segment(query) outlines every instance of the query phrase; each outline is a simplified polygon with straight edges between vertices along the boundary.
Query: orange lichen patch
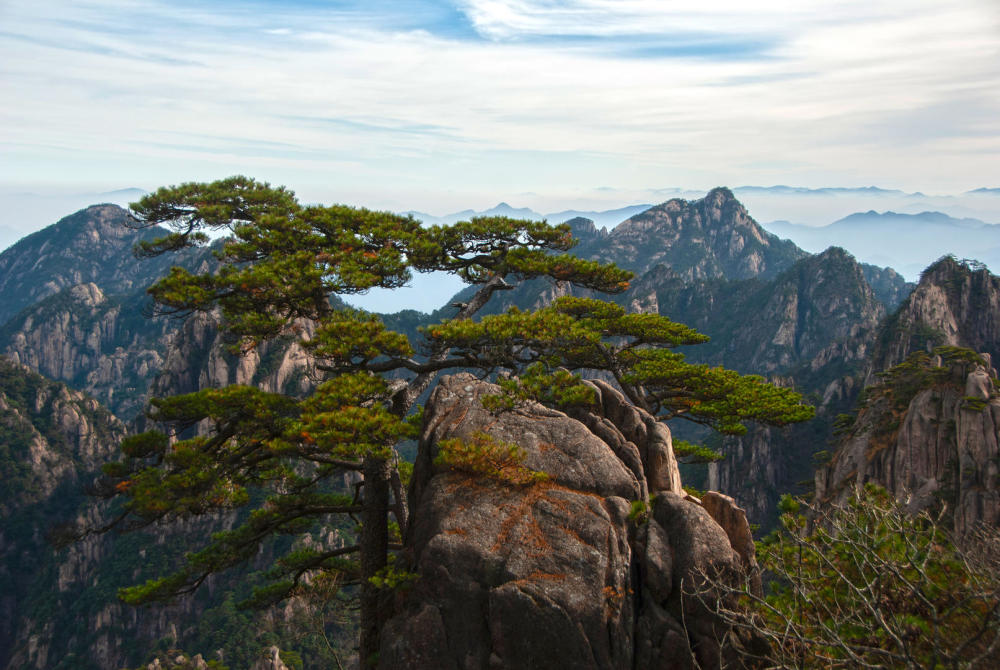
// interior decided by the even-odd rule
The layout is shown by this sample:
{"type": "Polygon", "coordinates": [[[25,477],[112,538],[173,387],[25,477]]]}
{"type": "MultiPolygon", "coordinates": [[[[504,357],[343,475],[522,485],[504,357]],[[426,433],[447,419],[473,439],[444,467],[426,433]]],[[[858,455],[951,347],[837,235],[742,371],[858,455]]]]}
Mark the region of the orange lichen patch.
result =
{"type": "MultiPolygon", "coordinates": [[[[450,420],[450,424],[453,428],[456,427],[463,422],[469,411],[469,407],[464,407],[460,415],[456,418],[450,420]]],[[[446,420],[450,419],[449,415],[442,418],[442,422],[446,420]]]]}
{"type": "Polygon", "coordinates": [[[498,536],[492,548],[493,551],[497,551],[502,547],[511,543],[513,533],[524,517],[531,517],[528,524],[534,525],[540,538],[541,533],[534,521],[531,510],[535,503],[543,497],[547,482],[531,486],[520,502],[502,522],[498,536]]]}
{"type": "Polygon", "coordinates": [[[573,488],[556,482],[552,480],[549,480],[538,484],[548,490],[556,490],[569,493],[591,497],[595,499],[603,501],[604,497],[598,494],[591,492],[573,488]]]}
{"type": "Polygon", "coordinates": [[[446,529],[443,534],[450,535],[454,535],[465,536],[469,533],[466,529],[462,528],[454,528],[450,529],[446,529]]]}
{"type": "Polygon", "coordinates": [[[605,599],[605,616],[609,618],[617,616],[619,613],[625,597],[625,591],[621,588],[608,585],[602,589],[602,593],[605,599]]]}
{"type": "Polygon", "coordinates": [[[544,554],[551,550],[551,546],[547,540],[541,528],[535,519],[533,514],[530,514],[525,517],[527,523],[522,538],[521,547],[528,546],[536,551],[529,553],[529,556],[539,556],[544,554]]]}
{"type": "Polygon", "coordinates": [[[567,580],[567,575],[564,573],[548,573],[536,570],[525,577],[509,582],[516,585],[524,585],[535,582],[546,581],[561,582],[567,580]]]}
{"type": "MultiPolygon", "coordinates": [[[[534,484],[516,505],[505,505],[500,508],[509,512],[502,522],[492,551],[497,551],[516,542],[519,547],[535,549],[530,555],[542,555],[552,548],[534,515],[534,508],[537,503],[543,500],[564,514],[563,524],[570,523],[576,511],[570,507],[570,502],[560,497],[551,495],[555,491],[577,492],[547,481],[534,484]]],[[[577,534],[572,528],[561,524],[558,528],[572,536],[583,545],[592,546],[577,534]]],[[[600,496],[592,496],[600,500],[600,496]]]]}
{"type": "Polygon", "coordinates": [[[593,547],[593,545],[583,539],[576,531],[571,528],[567,527],[561,527],[561,530],[582,545],[590,547],[593,547]]]}

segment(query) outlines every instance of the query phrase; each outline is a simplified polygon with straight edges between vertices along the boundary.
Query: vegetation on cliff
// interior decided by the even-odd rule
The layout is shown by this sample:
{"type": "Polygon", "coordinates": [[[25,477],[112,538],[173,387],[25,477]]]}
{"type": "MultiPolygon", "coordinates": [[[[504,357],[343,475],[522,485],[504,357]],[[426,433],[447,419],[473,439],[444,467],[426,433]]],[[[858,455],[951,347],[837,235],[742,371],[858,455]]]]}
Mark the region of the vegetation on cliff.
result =
{"type": "Polygon", "coordinates": [[[956,545],[942,522],[942,515],[909,512],[885,490],[870,484],[843,505],[806,507],[788,496],[782,500],[781,528],[758,545],[758,560],[772,578],[770,595],[762,596],[749,587],[726,590],[726,595],[709,603],[736,627],[747,627],[769,639],[770,649],[766,654],[769,667],[823,668],[992,668],[1000,659],[1000,535],[995,528],[982,527],[956,545]],[[737,602],[755,612],[754,619],[747,621],[744,610],[731,607],[737,602]]]}

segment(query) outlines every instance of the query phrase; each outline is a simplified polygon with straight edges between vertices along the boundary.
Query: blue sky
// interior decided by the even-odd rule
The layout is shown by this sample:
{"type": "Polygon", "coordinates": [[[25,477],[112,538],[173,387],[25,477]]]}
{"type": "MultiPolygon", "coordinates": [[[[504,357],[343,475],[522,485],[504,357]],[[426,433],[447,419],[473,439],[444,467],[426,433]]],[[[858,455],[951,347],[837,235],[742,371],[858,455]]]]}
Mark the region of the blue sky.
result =
{"type": "Polygon", "coordinates": [[[656,188],[785,183],[810,187],[869,185],[947,194],[1000,183],[1000,5],[994,0],[762,0],[752,3],[730,0],[547,0],[208,2],[144,0],[0,1],[0,186],[9,190],[103,190],[212,179],[239,172],[289,186],[306,199],[441,213],[467,207],[485,208],[501,200],[547,212],[567,208],[607,208],[651,200],[656,188]]]}

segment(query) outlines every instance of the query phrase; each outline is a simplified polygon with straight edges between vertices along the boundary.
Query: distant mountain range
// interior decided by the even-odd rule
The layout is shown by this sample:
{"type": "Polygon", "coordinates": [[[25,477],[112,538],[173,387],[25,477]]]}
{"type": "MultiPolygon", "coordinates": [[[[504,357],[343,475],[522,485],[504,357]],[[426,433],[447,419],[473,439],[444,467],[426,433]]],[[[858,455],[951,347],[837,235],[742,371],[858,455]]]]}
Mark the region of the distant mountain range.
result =
{"type": "MultiPolygon", "coordinates": [[[[983,187],[955,195],[936,196],[874,186],[809,188],[786,185],[763,186],[745,185],[731,190],[759,221],[776,221],[765,226],[781,237],[789,238],[810,252],[819,252],[833,244],[844,248],[866,262],[894,267],[912,281],[926,265],[945,253],[981,260],[994,269],[1000,268],[1000,243],[995,243],[995,230],[984,222],[1000,222],[1000,188],[983,187]],[[870,212],[884,212],[894,220],[878,223],[878,233],[851,217],[870,216],[870,212]],[[853,221],[852,227],[837,225],[847,219],[853,221]],[[937,219],[932,221],[927,212],[937,212],[937,219]],[[966,228],[953,235],[956,226],[966,228]]],[[[700,199],[706,192],[674,188],[664,188],[628,193],[608,189],[601,191],[604,198],[620,196],[622,200],[649,197],[650,201],[604,210],[569,209],[547,213],[502,202],[486,210],[467,209],[442,215],[413,210],[406,212],[429,224],[443,224],[478,216],[506,216],[558,223],[578,218],[589,219],[598,228],[610,229],[654,206],[648,202],[662,202],[673,198],[700,199]]],[[[65,214],[97,201],[125,205],[143,195],[142,189],[132,188],[113,191],[59,195],[36,193],[0,194],[0,250],[65,214]]],[[[451,276],[417,275],[408,290],[389,293],[376,291],[352,298],[352,303],[373,311],[390,312],[406,308],[431,311],[462,286],[451,276]]]]}
{"type": "Polygon", "coordinates": [[[613,227],[632,216],[650,208],[653,204],[639,204],[601,211],[566,210],[558,212],[543,214],[528,208],[515,208],[504,201],[489,209],[480,211],[469,209],[440,216],[417,211],[402,212],[428,224],[448,224],[478,216],[502,216],[534,220],[546,220],[552,223],[560,223],[576,218],[585,218],[591,220],[598,227],[613,227]]]}
{"type": "MultiPolygon", "coordinates": [[[[892,207],[908,213],[919,213],[911,209],[924,203],[937,203],[938,206],[923,208],[946,210],[952,214],[971,218],[969,211],[983,211],[977,216],[1000,220],[1000,188],[979,188],[955,195],[933,195],[874,186],[809,188],[784,185],[764,186],[747,185],[730,189],[743,202],[761,203],[768,211],[772,207],[785,207],[788,211],[779,218],[796,220],[807,225],[824,225],[853,211],[860,211],[867,201],[878,201],[879,206],[871,205],[870,209],[884,211],[892,207]],[[810,208],[821,207],[816,215],[796,216],[795,212],[800,208],[800,201],[807,201],[810,208]],[[900,205],[885,201],[899,201],[900,205]],[[992,216],[984,212],[996,212],[992,216]],[[845,205],[850,211],[843,212],[845,205]]],[[[467,209],[443,215],[436,215],[414,210],[403,212],[427,223],[451,223],[477,216],[504,216],[537,220],[545,219],[552,223],[559,223],[578,217],[590,219],[599,227],[612,227],[654,205],[648,203],[631,205],[607,210],[563,210],[558,212],[542,213],[526,207],[514,207],[506,202],[501,202],[494,207],[484,210],[467,209]]],[[[673,198],[697,199],[704,196],[706,191],[672,188],[665,188],[648,191],[658,201],[673,198]]],[[[757,212],[759,207],[752,207],[758,220],[768,215],[757,212]]]]}
{"type": "MultiPolygon", "coordinates": [[[[978,260],[995,270],[1000,270],[1000,226],[972,216],[958,216],[940,211],[886,211],[888,207],[914,209],[927,204],[938,204],[953,212],[977,211],[969,203],[985,203],[979,210],[996,213],[996,220],[1000,221],[1000,188],[982,188],[957,196],[932,196],[876,187],[814,189],[779,185],[770,187],[744,186],[730,190],[742,203],[752,202],[757,221],[765,220],[758,212],[786,212],[799,217],[796,224],[784,219],[762,224],[769,232],[792,241],[807,252],[818,253],[832,246],[842,247],[865,263],[894,268],[908,280],[915,281],[923,269],[945,254],[978,260]],[[861,212],[850,210],[858,204],[868,204],[872,209],[861,212]],[[846,212],[831,223],[827,213],[846,212]]],[[[559,223],[576,219],[591,221],[597,229],[614,229],[619,224],[635,218],[656,207],[642,204],[602,211],[567,210],[546,214],[502,202],[491,209],[477,211],[469,209],[438,217],[420,212],[406,212],[427,223],[450,223],[475,216],[507,216],[559,223]]],[[[421,309],[422,300],[428,305],[461,285],[453,278],[423,277],[414,277],[410,306],[421,309]]],[[[351,300],[357,305],[377,311],[392,311],[397,308],[388,301],[400,299],[401,294],[373,294],[351,300]]],[[[677,189],[661,189],[658,194],[688,194],[677,189]]]]}
{"type": "Polygon", "coordinates": [[[979,260],[995,270],[1000,269],[1000,225],[992,224],[973,218],[956,218],[940,212],[923,212],[915,215],[888,211],[880,213],[873,210],[861,213],[854,213],[823,227],[812,227],[781,220],[763,224],[766,229],[780,237],[789,239],[805,250],[816,253],[833,245],[842,246],[864,262],[892,267],[913,281],[924,268],[948,252],[958,257],[979,260]]]}

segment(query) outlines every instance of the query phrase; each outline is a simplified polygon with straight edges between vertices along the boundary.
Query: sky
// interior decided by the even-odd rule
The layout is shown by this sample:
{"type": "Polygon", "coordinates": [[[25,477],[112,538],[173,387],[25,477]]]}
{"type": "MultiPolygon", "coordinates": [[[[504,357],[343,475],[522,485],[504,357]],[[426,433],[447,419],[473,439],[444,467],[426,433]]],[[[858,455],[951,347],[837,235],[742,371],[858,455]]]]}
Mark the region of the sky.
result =
{"type": "Polygon", "coordinates": [[[811,187],[872,185],[944,194],[1000,184],[1000,4],[995,0],[583,0],[325,1],[0,0],[0,190],[35,193],[100,191],[198,181],[243,174],[291,187],[305,200],[441,213],[467,208],[483,209],[503,200],[540,211],[614,207],[650,200],[657,189],[782,184],[811,187]]]}
{"type": "MultiPolygon", "coordinates": [[[[541,212],[614,208],[666,200],[666,193],[702,193],[715,186],[788,184],[808,188],[874,186],[943,195],[1000,185],[1000,2],[996,0],[548,0],[72,0],[0,0],[0,242],[8,243],[96,199],[127,203],[130,190],[244,174],[295,189],[301,200],[440,214],[468,208],[482,210],[502,201],[541,212]]],[[[426,291],[421,283],[391,306],[432,308],[452,286],[426,291]]],[[[801,220],[798,213],[759,199],[748,202],[752,216],[801,220]]],[[[839,217],[823,203],[814,225],[839,217]]]]}

